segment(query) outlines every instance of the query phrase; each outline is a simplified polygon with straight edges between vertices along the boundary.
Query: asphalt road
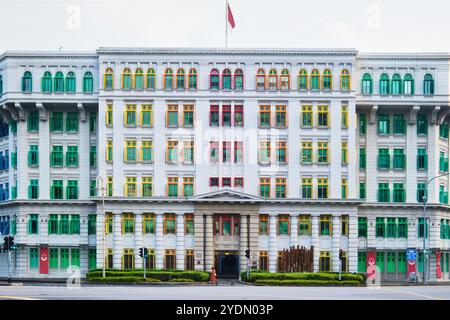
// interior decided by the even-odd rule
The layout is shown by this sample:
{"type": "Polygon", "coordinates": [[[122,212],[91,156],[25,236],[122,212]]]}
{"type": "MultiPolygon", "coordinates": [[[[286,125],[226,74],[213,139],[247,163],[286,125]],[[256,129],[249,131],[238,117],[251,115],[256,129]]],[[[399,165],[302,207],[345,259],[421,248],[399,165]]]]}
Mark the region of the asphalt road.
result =
{"type": "Polygon", "coordinates": [[[231,286],[113,286],[100,286],[86,285],[79,288],[70,289],[61,285],[14,285],[12,286],[0,286],[0,300],[136,300],[259,300],[275,300],[279,299],[286,300],[389,300],[450,300],[450,286],[390,286],[373,289],[358,287],[268,287],[239,285],[231,286]]]}

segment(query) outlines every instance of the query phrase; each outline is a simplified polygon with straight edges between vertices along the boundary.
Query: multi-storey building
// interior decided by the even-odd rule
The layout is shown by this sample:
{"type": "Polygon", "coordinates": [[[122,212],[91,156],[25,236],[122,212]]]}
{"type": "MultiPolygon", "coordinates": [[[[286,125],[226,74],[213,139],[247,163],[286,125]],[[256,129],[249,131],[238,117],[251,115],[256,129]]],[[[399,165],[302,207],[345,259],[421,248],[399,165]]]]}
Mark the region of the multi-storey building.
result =
{"type": "MultiPolygon", "coordinates": [[[[193,49],[99,48],[96,53],[7,52],[0,57],[0,112],[3,122],[0,128],[0,232],[13,234],[18,248],[11,254],[11,274],[17,278],[65,278],[69,266],[79,266],[83,275],[91,268],[143,268],[139,248],[148,247],[147,267],[158,269],[185,269],[208,270],[215,265],[220,275],[236,274],[247,266],[245,251],[250,249],[250,267],[276,272],[278,268],[280,251],[291,246],[313,247],[315,271],[336,271],[365,272],[367,251],[375,251],[383,280],[406,280],[406,249],[419,250],[417,272],[423,274],[423,239],[430,250],[428,268],[430,280],[449,281],[450,221],[447,191],[449,180],[444,174],[448,172],[449,54],[358,54],[357,50],[193,49]],[[444,175],[428,185],[428,216],[424,221],[422,201],[428,179],[440,174],[444,175]],[[344,260],[339,260],[339,249],[344,250],[344,260]],[[443,274],[437,277],[437,261],[443,274]]],[[[0,274],[8,275],[8,254],[0,252],[0,274]]]]}

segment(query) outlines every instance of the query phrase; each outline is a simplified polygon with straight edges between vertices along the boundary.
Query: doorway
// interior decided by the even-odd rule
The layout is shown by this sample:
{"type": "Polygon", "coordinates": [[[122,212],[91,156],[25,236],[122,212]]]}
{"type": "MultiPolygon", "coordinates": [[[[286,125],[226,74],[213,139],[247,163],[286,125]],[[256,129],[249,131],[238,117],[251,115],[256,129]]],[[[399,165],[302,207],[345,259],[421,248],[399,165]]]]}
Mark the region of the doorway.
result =
{"type": "Polygon", "coordinates": [[[236,252],[217,252],[215,256],[215,266],[218,278],[239,278],[239,254],[236,252]]]}

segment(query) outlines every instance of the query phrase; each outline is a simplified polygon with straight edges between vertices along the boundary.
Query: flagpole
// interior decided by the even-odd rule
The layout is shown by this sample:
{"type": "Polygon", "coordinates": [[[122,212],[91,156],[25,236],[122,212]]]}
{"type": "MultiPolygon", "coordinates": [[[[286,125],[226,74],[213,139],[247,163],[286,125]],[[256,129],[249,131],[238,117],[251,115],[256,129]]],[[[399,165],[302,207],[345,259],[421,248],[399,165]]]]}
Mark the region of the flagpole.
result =
{"type": "Polygon", "coordinates": [[[225,9],[225,48],[229,47],[228,46],[228,23],[227,19],[228,15],[228,4],[227,0],[225,0],[225,6],[226,4],[225,9]]]}

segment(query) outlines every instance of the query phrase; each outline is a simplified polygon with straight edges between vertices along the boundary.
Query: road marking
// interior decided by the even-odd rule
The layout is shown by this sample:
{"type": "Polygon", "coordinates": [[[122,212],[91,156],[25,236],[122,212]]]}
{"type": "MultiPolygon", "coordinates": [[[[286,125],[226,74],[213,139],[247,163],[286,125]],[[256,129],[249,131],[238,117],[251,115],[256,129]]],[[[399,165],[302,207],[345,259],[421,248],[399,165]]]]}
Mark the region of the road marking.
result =
{"type": "Polygon", "coordinates": [[[445,299],[437,297],[430,296],[417,293],[409,291],[405,291],[399,290],[387,289],[386,287],[386,290],[393,291],[399,293],[403,293],[418,296],[420,297],[429,299],[434,300],[445,300],[445,299]]]}
{"type": "Polygon", "coordinates": [[[6,299],[23,300],[40,300],[42,299],[27,297],[11,296],[0,296],[0,299],[6,299]]]}

